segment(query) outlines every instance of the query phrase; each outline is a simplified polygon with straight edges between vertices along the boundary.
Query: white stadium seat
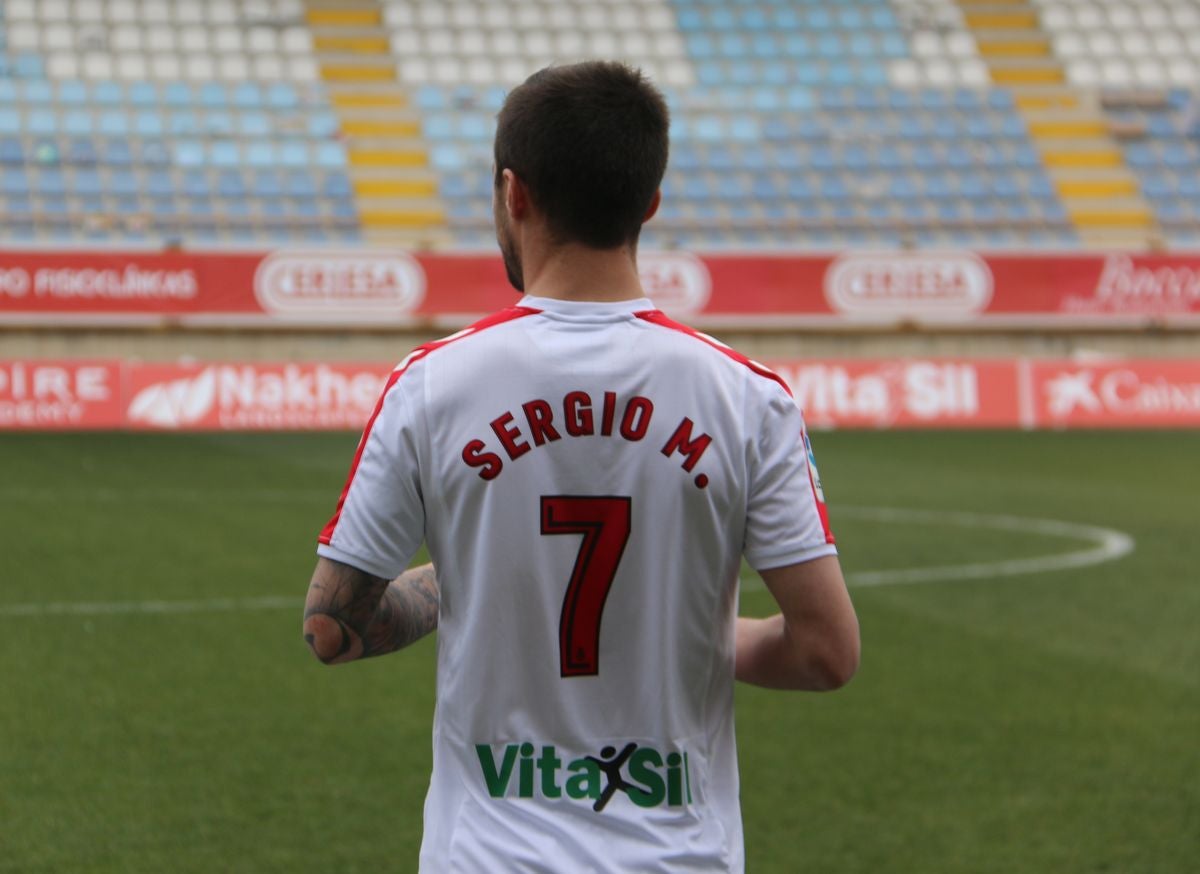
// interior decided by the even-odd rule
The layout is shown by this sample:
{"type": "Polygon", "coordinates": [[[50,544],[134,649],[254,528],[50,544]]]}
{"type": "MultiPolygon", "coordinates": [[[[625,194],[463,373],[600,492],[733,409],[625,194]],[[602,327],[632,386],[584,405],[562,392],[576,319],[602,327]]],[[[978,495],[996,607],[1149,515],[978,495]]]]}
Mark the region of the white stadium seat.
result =
{"type": "Polygon", "coordinates": [[[129,81],[141,81],[147,79],[149,75],[146,58],[143,54],[127,53],[117,56],[117,73],[120,78],[129,81]]]}

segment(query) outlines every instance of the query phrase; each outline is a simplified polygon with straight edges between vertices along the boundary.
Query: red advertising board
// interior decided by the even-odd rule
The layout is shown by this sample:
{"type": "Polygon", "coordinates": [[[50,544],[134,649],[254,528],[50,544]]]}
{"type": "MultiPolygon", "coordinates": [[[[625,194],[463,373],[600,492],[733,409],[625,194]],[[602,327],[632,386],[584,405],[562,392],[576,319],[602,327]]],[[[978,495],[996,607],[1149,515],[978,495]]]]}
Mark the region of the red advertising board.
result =
{"type": "Polygon", "coordinates": [[[1028,364],[1034,419],[1040,427],[1200,427],[1200,361],[1121,361],[1090,364],[1067,362],[1032,362],[1028,364]]]}
{"type": "Polygon", "coordinates": [[[780,374],[790,386],[797,404],[803,409],[807,423],[814,428],[1013,427],[1020,419],[1016,361],[920,360],[891,360],[775,361],[763,362],[780,374]]]}
{"type": "Polygon", "coordinates": [[[178,430],[333,430],[362,428],[373,409],[391,367],[376,365],[315,364],[210,363],[183,365],[157,364],[129,365],[126,427],[141,429],[178,430]]]}
{"type": "MultiPolygon", "coordinates": [[[[764,362],[784,378],[812,428],[1200,428],[1200,360],[1143,360],[1084,363],[1064,361],[942,359],[826,360],[775,359],[764,362]]],[[[122,429],[184,431],[359,430],[370,417],[392,364],[214,362],[177,364],[106,361],[28,361],[0,361],[0,430],[122,429]]]]}
{"type": "MultiPolygon", "coordinates": [[[[954,252],[851,252],[838,255],[699,255],[681,252],[642,252],[638,262],[646,292],[667,312],[702,327],[852,327],[868,325],[1077,326],[1200,325],[1200,253],[1134,254],[1001,255],[954,252]]],[[[425,254],[366,248],[351,250],[281,250],[270,252],[98,252],[0,251],[0,323],[153,323],[342,326],[418,325],[454,328],[515,301],[498,255],[425,254]]]]}
{"type": "Polygon", "coordinates": [[[45,430],[61,430],[81,428],[118,428],[125,424],[124,392],[122,382],[123,366],[117,361],[60,361],[50,360],[0,361],[0,430],[32,429],[45,430]]]}

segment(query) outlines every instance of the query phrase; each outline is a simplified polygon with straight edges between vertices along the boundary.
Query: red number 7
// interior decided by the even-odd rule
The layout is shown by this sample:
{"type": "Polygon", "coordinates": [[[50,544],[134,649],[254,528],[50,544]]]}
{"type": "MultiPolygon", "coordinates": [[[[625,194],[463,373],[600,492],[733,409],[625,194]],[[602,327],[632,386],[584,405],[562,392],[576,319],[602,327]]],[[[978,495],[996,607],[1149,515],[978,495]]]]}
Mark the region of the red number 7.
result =
{"type": "Polygon", "coordinates": [[[560,622],[560,670],[563,677],[597,675],[598,671],[598,655],[601,615],[631,530],[631,501],[630,497],[592,496],[542,496],[541,501],[541,531],[542,535],[579,534],[583,536],[564,598],[560,622]]]}

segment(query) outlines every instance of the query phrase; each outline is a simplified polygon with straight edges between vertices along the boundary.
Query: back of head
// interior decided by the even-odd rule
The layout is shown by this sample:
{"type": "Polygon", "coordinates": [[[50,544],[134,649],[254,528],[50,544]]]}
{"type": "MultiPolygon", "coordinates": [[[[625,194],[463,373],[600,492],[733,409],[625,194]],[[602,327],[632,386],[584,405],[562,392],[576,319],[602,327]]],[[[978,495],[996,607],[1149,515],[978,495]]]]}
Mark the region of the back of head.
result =
{"type": "Polygon", "coordinates": [[[667,165],[669,114],[662,95],[639,71],[617,62],[593,61],[541,69],[509,94],[499,114],[494,150],[497,188],[504,169],[511,169],[525,184],[535,205],[545,218],[550,233],[561,242],[576,242],[599,250],[634,244],[667,165]]]}

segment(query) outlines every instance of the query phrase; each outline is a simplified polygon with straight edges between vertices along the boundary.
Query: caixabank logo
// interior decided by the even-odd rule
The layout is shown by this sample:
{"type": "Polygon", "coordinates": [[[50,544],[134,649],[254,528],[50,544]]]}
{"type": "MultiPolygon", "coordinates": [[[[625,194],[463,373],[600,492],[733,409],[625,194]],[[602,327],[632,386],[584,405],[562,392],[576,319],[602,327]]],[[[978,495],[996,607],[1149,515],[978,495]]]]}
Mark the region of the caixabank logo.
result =
{"type": "Polygon", "coordinates": [[[1194,427],[1200,420],[1200,381],[1197,372],[1185,363],[1149,362],[1058,368],[1044,372],[1042,383],[1044,418],[1048,423],[1057,426],[1067,422],[1099,422],[1117,425],[1157,424],[1194,427]]]}
{"type": "Polygon", "coordinates": [[[619,749],[614,745],[605,745],[596,753],[565,759],[554,745],[526,741],[499,746],[478,743],[475,748],[488,795],[493,798],[520,798],[569,799],[590,803],[594,811],[602,812],[619,791],[638,807],[682,807],[693,802],[687,750],[663,752],[653,746],[630,741],[619,749]]]}

